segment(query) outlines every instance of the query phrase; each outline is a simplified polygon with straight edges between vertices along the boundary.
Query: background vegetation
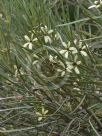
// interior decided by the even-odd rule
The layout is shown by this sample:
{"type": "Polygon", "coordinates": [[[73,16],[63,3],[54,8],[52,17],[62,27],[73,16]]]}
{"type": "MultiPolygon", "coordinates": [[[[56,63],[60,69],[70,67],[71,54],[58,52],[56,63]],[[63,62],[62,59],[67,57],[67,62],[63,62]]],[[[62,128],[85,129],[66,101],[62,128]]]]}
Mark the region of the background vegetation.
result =
{"type": "Polygon", "coordinates": [[[95,2],[91,0],[1,0],[0,3],[0,75],[0,136],[72,136],[102,136],[102,51],[101,43],[102,41],[102,3],[100,0],[95,2]],[[93,5],[93,9],[89,7],[93,5]]]}

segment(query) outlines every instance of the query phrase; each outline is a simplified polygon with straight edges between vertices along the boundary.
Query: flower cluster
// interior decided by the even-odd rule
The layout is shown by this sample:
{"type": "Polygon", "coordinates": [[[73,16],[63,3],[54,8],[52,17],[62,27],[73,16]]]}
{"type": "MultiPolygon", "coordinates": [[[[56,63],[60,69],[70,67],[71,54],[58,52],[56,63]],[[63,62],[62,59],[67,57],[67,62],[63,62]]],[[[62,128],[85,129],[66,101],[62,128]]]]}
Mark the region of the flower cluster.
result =
{"type": "MultiPolygon", "coordinates": [[[[41,60],[48,61],[49,59],[49,62],[44,63],[42,64],[47,64],[48,66],[50,61],[51,67],[52,66],[54,66],[55,70],[56,71],[62,76],[63,76],[67,73],[72,73],[73,71],[77,74],[80,74],[80,70],[79,69],[81,62],[78,56],[81,55],[84,57],[87,57],[88,55],[86,51],[87,49],[87,45],[83,44],[84,43],[80,40],[76,40],[76,39],[71,42],[72,41],[69,41],[65,42],[62,37],[58,32],[53,30],[54,29],[47,29],[49,28],[45,25],[40,27],[37,32],[39,36],[37,37],[35,37],[36,30],[35,32],[33,29],[32,33],[30,30],[30,36],[25,35],[24,37],[26,42],[23,46],[24,47],[29,49],[32,50],[35,43],[43,44],[49,46],[51,45],[50,49],[52,47],[54,43],[53,41],[59,41],[57,42],[56,43],[61,46],[57,46],[56,48],[56,50],[62,57],[63,55],[64,63],[63,63],[57,55],[58,54],[54,55],[55,54],[51,53],[45,49],[47,51],[45,56],[43,51],[42,50],[43,55],[41,59],[41,51],[40,53],[40,57],[39,54],[34,54],[34,58],[33,65],[36,65],[37,68],[41,69],[40,66],[42,63],[40,62],[41,60]],[[44,59],[44,56],[47,57],[47,59],[44,59]],[[41,42],[42,40],[42,43],[41,42]]],[[[37,48],[36,46],[35,49],[37,48]]]]}
{"type": "Polygon", "coordinates": [[[71,46],[71,42],[69,41],[68,43],[62,42],[63,47],[64,48],[59,51],[61,52],[59,53],[64,54],[64,55],[67,60],[69,53],[76,54],[79,52],[80,52],[82,56],[87,56],[87,54],[85,50],[86,50],[87,45],[84,45],[84,47],[81,41],[78,42],[75,38],[74,43],[76,47],[71,46]]]}
{"type": "Polygon", "coordinates": [[[59,69],[56,71],[61,72],[61,76],[63,76],[67,73],[65,72],[70,72],[71,73],[73,69],[76,74],[80,74],[79,68],[78,67],[81,63],[82,62],[78,60],[78,56],[76,55],[74,58],[73,62],[71,62],[67,61],[65,66],[62,62],[61,64],[63,68],[64,69],[59,69]]]}
{"type": "Polygon", "coordinates": [[[39,30],[38,28],[38,31],[33,30],[32,33],[30,30],[29,33],[30,31],[30,36],[26,35],[25,34],[24,38],[26,42],[23,46],[25,48],[27,48],[31,50],[33,49],[34,42],[38,41],[39,38],[42,42],[44,39],[45,44],[49,43],[50,44],[54,41],[52,39],[58,40],[59,39],[59,35],[57,31],[56,33],[53,29],[47,29],[49,28],[45,25],[46,26],[41,26],[39,30]],[[33,36],[35,35],[34,34],[37,32],[39,36],[38,38],[33,36]]]}
{"type": "Polygon", "coordinates": [[[61,76],[64,76],[66,72],[72,72],[72,70],[74,70],[76,74],[80,74],[80,72],[78,68],[81,63],[81,61],[78,61],[78,54],[79,52],[82,56],[87,57],[87,55],[86,51],[87,45],[83,45],[82,42],[75,39],[74,42],[75,47],[71,46],[71,42],[70,41],[67,43],[66,43],[61,40],[61,41],[63,48],[58,52],[61,54],[65,57],[66,61],[66,62],[65,66],[64,64],[62,64],[63,70],[62,69],[58,69],[58,72],[61,72],[61,76]],[[70,62],[69,59],[69,55],[74,56],[74,58],[73,62],[70,62]]]}

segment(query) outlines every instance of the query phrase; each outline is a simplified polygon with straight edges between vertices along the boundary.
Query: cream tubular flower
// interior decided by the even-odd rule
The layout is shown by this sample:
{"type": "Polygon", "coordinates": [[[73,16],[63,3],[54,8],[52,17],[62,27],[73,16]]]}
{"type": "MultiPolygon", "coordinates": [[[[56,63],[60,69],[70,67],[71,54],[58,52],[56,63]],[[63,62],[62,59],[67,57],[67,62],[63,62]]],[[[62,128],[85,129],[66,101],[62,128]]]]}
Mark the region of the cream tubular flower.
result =
{"type": "Polygon", "coordinates": [[[79,46],[79,50],[81,54],[82,55],[86,57],[87,55],[86,51],[85,53],[86,46],[85,45],[83,46],[81,41],[79,41],[79,45],[77,46],[79,46]]]}
{"type": "Polygon", "coordinates": [[[53,29],[48,30],[48,27],[46,25],[43,27],[41,27],[42,32],[46,34],[47,33],[48,34],[52,34],[53,33],[53,29]]]}
{"type": "Polygon", "coordinates": [[[61,73],[61,77],[63,77],[66,73],[67,72],[71,73],[71,71],[72,73],[71,68],[68,67],[70,66],[71,67],[70,63],[68,66],[66,62],[66,67],[61,61],[60,63],[62,67],[62,69],[57,69],[57,71],[61,73]]]}
{"type": "Polygon", "coordinates": [[[33,42],[38,40],[36,37],[35,39],[33,34],[32,32],[31,37],[28,37],[26,34],[24,37],[26,41],[26,42],[23,46],[23,47],[27,47],[31,50],[32,50],[33,44],[33,42]]]}
{"type": "Polygon", "coordinates": [[[54,36],[56,40],[59,40],[60,39],[60,35],[57,31],[56,34],[54,36]]]}
{"type": "Polygon", "coordinates": [[[96,8],[99,8],[102,4],[102,0],[97,1],[99,0],[93,2],[95,3],[87,8],[89,9],[96,8]]]}
{"type": "Polygon", "coordinates": [[[48,112],[48,110],[45,110],[43,106],[42,107],[41,114],[40,112],[36,112],[36,114],[38,117],[38,121],[41,121],[44,117],[45,119],[45,117],[48,112]]]}
{"type": "Polygon", "coordinates": [[[62,42],[62,44],[64,48],[65,49],[60,50],[60,53],[63,54],[64,54],[65,58],[68,58],[69,52],[72,52],[72,54],[76,54],[77,53],[77,49],[75,47],[71,47],[71,43],[69,41],[67,45],[65,42],[62,42]]]}
{"type": "Polygon", "coordinates": [[[51,45],[52,41],[51,38],[48,36],[44,36],[45,43],[50,43],[51,45]]]}
{"type": "Polygon", "coordinates": [[[52,55],[49,55],[49,61],[53,63],[56,63],[57,61],[57,56],[53,57],[52,55]]]}
{"type": "Polygon", "coordinates": [[[74,70],[76,74],[80,74],[80,72],[78,68],[78,67],[81,63],[82,62],[77,60],[78,58],[77,54],[74,59],[74,62],[67,62],[67,69],[72,70],[73,69],[74,70]]]}
{"type": "Polygon", "coordinates": [[[81,41],[77,41],[75,38],[74,42],[77,47],[78,45],[78,49],[81,54],[81,55],[86,57],[87,55],[86,51],[85,50],[88,45],[83,45],[81,41]]]}

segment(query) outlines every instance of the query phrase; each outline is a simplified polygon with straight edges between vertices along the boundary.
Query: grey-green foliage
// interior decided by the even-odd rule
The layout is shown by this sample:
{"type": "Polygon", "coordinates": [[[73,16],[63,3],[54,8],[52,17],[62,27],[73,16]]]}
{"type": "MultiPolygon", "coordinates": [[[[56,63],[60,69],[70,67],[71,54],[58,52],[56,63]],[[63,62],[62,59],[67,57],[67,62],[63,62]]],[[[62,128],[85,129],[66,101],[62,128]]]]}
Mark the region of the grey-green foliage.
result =
{"type": "MultiPolygon", "coordinates": [[[[102,22],[101,9],[99,8],[87,9],[94,3],[90,0],[83,2],[79,0],[55,0],[57,1],[49,0],[1,0],[2,8],[0,12],[3,15],[0,19],[0,97],[0,129],[1,135],[14,135],[27,136],[31,135],[46,136],[75,136],[73,135],[82,136],[99,136],[102,132],[102,80],[102,62],[100,48],[97,52],[96,42],[97,46],[101,43],[102,27],[102,22]],[[66,72],[66,61],[73,61],[75,56],[72,52],[69,52],[69,56],[66,60],[65,56],[59,52],[63,47],[62,41],[62,40],[66,43],[70,43],[72,47],[76,48],[79,51],[77,52],[78,60],[82,62],[78,67],[80,74],[76,73],[75,69],[72,69],[71,73],[66,72]],[[34,37],[38,39],[37,41],[33,41],[32,50],[23,46],[27,42],[24,37],[25,35],[31,37],[32,32],[34,37]],[[83,56],[79,47],[78,46],[81,39],[82,47],[85,46],[85,52],[87,53],[87,57],[83,56]],[[54,32],[51,35],[43,31],[41,27],[45,28],[45,24],[48,28],[48,31],[53,29],[54,32]],[[35,113],[38,112],[42,114],[43,118],[39,122],[39,116],[35,113]],[[67,73],[62,76],[57,70],[59,69],[67,73]],[[60,38],[56,40],[55,37],[56,33],[60,35],[60,38]],[[54,62],[49,60],[50,54],[53,58],[54,62]],[[49,36],[53,40],[49,42],[49,36]],[[74,39],[77,39],[77,43],[75,43],[74,39]],[[92,48],[94,44],[96,48],[92,48]]],[[[73,67],[76,67],[75,62],[73,67]]]]}

